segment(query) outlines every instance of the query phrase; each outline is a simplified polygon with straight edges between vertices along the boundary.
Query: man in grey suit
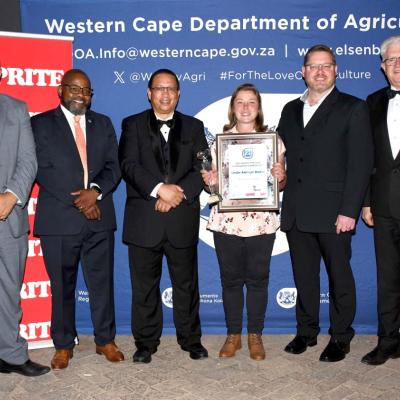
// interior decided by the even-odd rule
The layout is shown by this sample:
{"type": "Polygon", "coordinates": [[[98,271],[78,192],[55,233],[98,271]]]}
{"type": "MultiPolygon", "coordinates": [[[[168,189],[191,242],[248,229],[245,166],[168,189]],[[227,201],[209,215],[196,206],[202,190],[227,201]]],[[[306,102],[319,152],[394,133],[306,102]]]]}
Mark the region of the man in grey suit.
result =
{"type": "Polygon", "coordinates": [[[25,104],[8,96],[0,94],[0,239],[0,319],[2,326],[2,331],[0,337],[0,373],[7,373],[15,372],[27,376],[37,376],[49,372],[49,368],[33,362],[28,358],[28,347],[26,342],[19,334],[19,324],[22,313],[20,306],[20,291],[23,279],[28,246],[27,233],[29,229],[28,221],[27,204],[32,184],[35,178],[37,166],[33,136],[25,104]]]}

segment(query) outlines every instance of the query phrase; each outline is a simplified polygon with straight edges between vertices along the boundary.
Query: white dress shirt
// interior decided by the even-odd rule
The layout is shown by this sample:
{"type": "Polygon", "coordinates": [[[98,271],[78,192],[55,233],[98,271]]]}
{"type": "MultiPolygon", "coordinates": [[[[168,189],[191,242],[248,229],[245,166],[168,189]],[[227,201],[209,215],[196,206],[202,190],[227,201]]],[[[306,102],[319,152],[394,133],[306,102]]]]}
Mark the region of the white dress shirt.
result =
{"type": "MultiPolygon", "coordinates": [[[[400,150],[400,95],[396,93],[396,96],[389,100],[387,115],[387,123],[389,135],[390,144],[392,152],[393,157],[395,160],[400,150]]],[[[397,90],[396,88],[392,87],[393,90],[397,90]]]]}

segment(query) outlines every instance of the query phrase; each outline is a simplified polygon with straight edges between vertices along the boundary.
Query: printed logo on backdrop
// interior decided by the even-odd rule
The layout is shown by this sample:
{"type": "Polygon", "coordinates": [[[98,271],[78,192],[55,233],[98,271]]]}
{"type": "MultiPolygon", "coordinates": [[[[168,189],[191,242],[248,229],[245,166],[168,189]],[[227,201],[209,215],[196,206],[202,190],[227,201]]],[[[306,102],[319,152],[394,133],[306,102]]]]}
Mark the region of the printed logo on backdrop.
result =
{"type": "Polygon", "coordinates": [[[286,309],[293,308],[296,304],[297,293],[297,289],[295,288],[283,288],[278,291],[276,296],[276,300],[279,306],[286,309]]]}
{"type": "MultiPolygon", "coordinates": [[[[228,122],[228,116],[227,118],[230,96],[211,103],[194,116],[204,122],[206,138],[208,143],[212,143],[215,139],[216,134],[222,133],[222,126],[228,122]]],[[[272,128],[276,127],[279,121],[281,111],[286,103],[291,100],[300,96],[299,94],[261,94],[262,100],[265,124],[272,128]]],[[[207,201],[210,194],[203,191],[200,197],[201,212],[200,221],[200,227],[199,234],[200,240],[209,246],[214,248],[213,236],[211,232],[206,229],[209,216],[209,209],[207,201]]],[[[272,255],[277,255],[288,251],[288,246],[285,234],[278,229],[272,255]]],[[[247,153],[243,157],[250,157],[251,155],[247,153]]]]}
{"type": "Polygon", "coordinates": [[[172,287],[167,287],[162,293],[162,301],[165,306],[169,308],[173,308],[173,300],[172,287]]]}
{"type": "MultiPolygon", "coordinates": [[[[279,306],[286,309],[292,308],[295,306],[297,297],[297,289],[295,288],[283,288],[278,291],[276,296],[276,300],[279,306]]],[[[325,292],[327,293],[320,293],[320,304],[329,304],[329,292],[325,292]]]]}
{"type": "MultiPolygon", "coordinates": [[[[217,304],[222,303],[222,298],[219,294],[213,293],[211,294],[200,294],[200,303],[205,304],[217,304]]],[[[168,287],[163,291],[161,296],[163,304],[167,307],[169,308],[173,308],[173,292],[172,287],[168,287]]]]}

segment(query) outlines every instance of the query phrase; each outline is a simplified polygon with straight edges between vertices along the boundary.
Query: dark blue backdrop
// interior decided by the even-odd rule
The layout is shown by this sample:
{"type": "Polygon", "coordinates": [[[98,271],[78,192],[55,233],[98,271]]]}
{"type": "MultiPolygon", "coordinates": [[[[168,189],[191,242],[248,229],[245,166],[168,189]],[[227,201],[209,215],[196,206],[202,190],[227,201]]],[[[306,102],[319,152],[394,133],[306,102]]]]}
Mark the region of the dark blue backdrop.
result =
{"type": "MultiPolygon", "coordinates": [[[[303,92],[305,88],[299,72],[304,51],[314,44],[322,42],[332,47],[336,53],[339,67],[338,88],[362,98],[386,84],[380,69],[379,44],[387,37],[399,33],[400,14],[397,0],[386,0],[366,2],[362,0],[327,2],[320,0],[252,1],[225,0],[215,1],[183,0],[112,1],[106,0],[21,0],[23,32],[74,36],[74,66],[84,69],[91,78],[95,93],[92,106],[95,110],[111,116],[119,137],[122,118],[147,108],[146,88],[149,75],[158,68],[165,67],[176,71],[181,81],[181,97],[179,108],[182,112],[200,117],[213,135],[219,132],[226,121],[227,101],[234,88],[244,82],[255,83],[263,94],[264,110],[268,124],[276,126],[280,111],[285,102],[303,92]]],[[[266,333],[291,333],[295,332],[294,303],[295,294],[287,245],[283,234],[278,234],[272,264],[266,327],[266,333]]],[[[376,333],[376,289],[375,264],[371,231],[359,223],[354,241],[352,262],[357,284],[358,304],[355,328],[358,333],[376,333]]],[[[204,195],[199,250],[199,266],[202,324],[205,333],[220,333],[225,332],[218,267],[210,236],[204,228],[208,214],[204,195]]],[[[126,247],[121,243],[121,228],[126,188],[121,184],[115,195],[119,228],[116,234],[115,262],[117,323],[119,333],[129,333],[131,293],[126,247]]],[[[81,333],[90,333],[92,329],[87,305],[88,295],[81,278],[77,294],[79,329],[81,333]]],[[[170,283],[166,272],[161,284],[165,302],[164,312],[166,332],[173,333],[172,314],[168,298],[170,283]]],[[[328,290],[325,273],[322,267],[321,300],[321,326],[324,333],[328,324],[328,290]]]]}

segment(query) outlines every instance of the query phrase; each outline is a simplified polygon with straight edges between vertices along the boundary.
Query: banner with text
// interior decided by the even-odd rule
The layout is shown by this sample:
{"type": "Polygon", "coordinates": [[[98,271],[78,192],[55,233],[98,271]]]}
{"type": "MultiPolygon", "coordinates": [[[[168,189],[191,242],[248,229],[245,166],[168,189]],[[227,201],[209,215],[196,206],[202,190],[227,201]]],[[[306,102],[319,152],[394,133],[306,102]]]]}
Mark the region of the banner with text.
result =
{"type": "MultiPolygon", "coordinates": [[[[313,44],[324,43],[332,47],[338,59],[338,89],[363,98],[387,84],[380,70],[379,45],[386,37],[400,33],[400,11],[396,0],[371,1],[351,0],[331,3],[320,0],[253,1],[224,0],[218,1],[153,0],[143,1],[127,0],[105,1],[71,0],[67,3],[60,0],[21,0],[23,30],[39,33],[74,36],[73,66],[84,69],[91,77],[94,90],[93,109],[111,116],[119,135],[122,118],[150,107],[145,93],[150,74],[158,68],[169,68],[177,72],[181,85],[180,111],[197,117],[204,121],[209,138],[220,132],[227,119],[229,96],[238,85],[247,82],[255,84],[262,93],[264,113],[268,126],[276,126],[285,103],[301,94],[306,89],[301,74],[301,66],[305,52],[313,44]]],[[[296,295],[285,234],[278,232],[272,260],[269,290],[269,302],[265,326],[267,333],[295,333],[294,307],[296,295]]],[[[208,216],[207,195],[201,197],[202,204],[199,253],[199,273],[201,297],[201,316],[204,333],[223,333],[225,329],[219,272],[211,233],[206,230],[208,216]]],[[[358,305],[355,327],[359,333],[376,333],[376,274],[371,231],[360,223],[353,241],[353,266],[358,292],[358,305]]],[[[115,254],[117,326],[119,333],[130,333],[130,301],[131,295],[127,249],[121,242],[122,219],[125,199],[125,188],[122,183],[115,194],[118,226],[115,254]]],[[[92,333],[88,307],[89,295],[81,278],[76,294],[80,332],[92,333]]],[[[166,269],[161,284],[166,331],[173,331],[171,285],[166,269]]],[[[323,272],[321,286],[321,328],[325,333],[329,324],[329,291],[325,272],[323,272]]]]}
{"type": "MultiPolygon", "coordinates": [[[[72,62],[72,38],[40,35],[0,32],[0,51],[2,70],[2,79],[0,87],[0,92],[14,97],[26,102],[31,115],[44,111],[57,105],[58,101],[56,90],[65,71],[71,68],[72,62]]],[[[24,280],[21,291],[21,303],[23,311],[23,315],[20,327],[20,334],[29,341],[29,348],[52,345],[50,334],[51,304],[51,296],[50,283],[44,265],[39,238],[33,236],[32,231],[38,192],[38,187],[34,185],[28,207],[29,220],[31,229],[29,236],[29,247],[24,280]]]]}

